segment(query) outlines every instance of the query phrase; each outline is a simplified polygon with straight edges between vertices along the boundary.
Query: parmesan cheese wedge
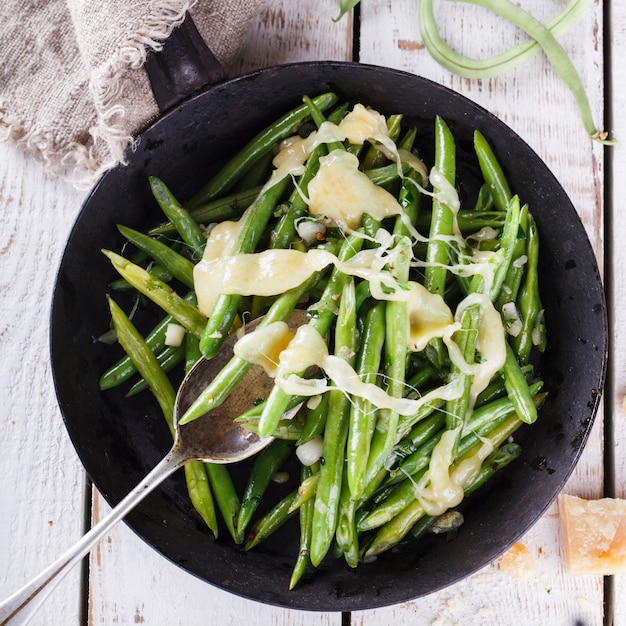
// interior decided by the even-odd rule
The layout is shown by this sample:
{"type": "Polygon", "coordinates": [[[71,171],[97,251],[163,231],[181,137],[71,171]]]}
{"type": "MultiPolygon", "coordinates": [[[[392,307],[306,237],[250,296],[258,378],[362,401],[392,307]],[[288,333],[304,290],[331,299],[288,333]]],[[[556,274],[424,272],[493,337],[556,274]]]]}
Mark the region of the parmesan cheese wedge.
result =
{"type": "Polygon", "coordinates": [[[575,496],[562,494],[558,498],[559,511],[564,545],[566,571],[571,574],[611,575],[626,572],[626,500],[609,498],[594,500],[586,500],[575,496]]]}

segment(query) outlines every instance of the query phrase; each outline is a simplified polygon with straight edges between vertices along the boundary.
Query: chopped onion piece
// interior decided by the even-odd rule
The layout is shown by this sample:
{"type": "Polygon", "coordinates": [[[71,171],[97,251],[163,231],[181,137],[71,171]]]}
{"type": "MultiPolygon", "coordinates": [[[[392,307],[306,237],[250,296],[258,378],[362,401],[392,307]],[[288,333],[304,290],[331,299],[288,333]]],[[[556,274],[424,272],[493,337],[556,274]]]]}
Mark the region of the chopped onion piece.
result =
{"type": "Polygon", "coordinates": [[[301,463],[306,466],[310,466],[317,462],[322,457],[323,444],[323,440],[321,436],[318,436],[301,445],[297,446],[296,450],[296,454],[301,463]]]}
{"type": "Polygon", "coordinates": [[[181,346],[185,336],[186,331],[184,327],[178,324],[173,323],[169,323],[166,328],[165,341],[165,345],[175,347],[181,346]]]}

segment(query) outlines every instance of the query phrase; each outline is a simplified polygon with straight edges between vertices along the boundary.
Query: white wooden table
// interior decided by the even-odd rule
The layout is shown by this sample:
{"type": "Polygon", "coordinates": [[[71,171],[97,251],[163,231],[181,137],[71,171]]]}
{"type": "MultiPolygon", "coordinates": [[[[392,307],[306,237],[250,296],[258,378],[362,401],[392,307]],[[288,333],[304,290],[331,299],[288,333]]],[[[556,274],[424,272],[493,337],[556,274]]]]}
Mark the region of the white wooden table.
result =
{"type": "MultiPolygon", "coordinates": [[[[571,96],[541,55],[504,77],[480,82],[459,79],[437,65],[420,44],[415,0],[362,0],[360,11],[336,24],[330,20],[337,12],[337,0],[269,0],[267,9],[254,22],[236,73],[275,63],[317,59],[354,60],[404,69],[450,86],[494,112],[522,136],[547,163],[568,192],[585,225],[605,276],[611,314],[611,349],[609,378],[604,402],[586,449],[565,491],[585,497],[626,496],[626,423],[622,402],[626,389],[626,253],[621,246],[626,235],[626,216],[621,201],[626,195],[626,4],[616,0],[604,4],[612,19],[604,22],[602,3],[595,3],[562,41],[583,77],[596,120],[601,121],[606,107],[609,114],[607,124],[623,142],[606,150],[585,137],[571,96]]],[[[88,510],[98,519],[108,507],[91,489],[64,429],[53,391],[48,348],[49,309],[54,276],[68,233],[86,193],[44,177],[38,166],[7,145],[0,145],[0,597],[4,597],[46,565],[84,532],[88,510]]],[[[414,624],[559,625],[626,625],[626,577],[576,577],[564,575],[557,513],[555,505],[521,540],[534,557],[534,569],[525,580],[504,574],[495,563],[452,588],[406,604],[348,615],[298,612],[274,608],[237,598],[203,583],[162,559],[121,523],[93,552],[88,571],[74,571],[61,583],[32,623],[37,625],[122,624],[168,625],[301,624],[306,626],[414,624]]],[[[437,3],[446,40],[475,55],[499,51],[520,35],[482,10],[456,3],[437,3]]],[[[545,21],[565,6],[566,0],[529,0],[523,5],[545,21]]]]}

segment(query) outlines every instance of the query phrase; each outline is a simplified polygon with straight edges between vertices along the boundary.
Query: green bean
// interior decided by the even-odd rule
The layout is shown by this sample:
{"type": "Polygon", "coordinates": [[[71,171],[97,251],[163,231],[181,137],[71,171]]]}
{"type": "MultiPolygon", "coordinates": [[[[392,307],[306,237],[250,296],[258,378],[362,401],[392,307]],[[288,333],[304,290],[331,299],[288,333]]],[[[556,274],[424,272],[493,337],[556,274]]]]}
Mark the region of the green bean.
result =
{"type": "Polygon", "coordinates": [[[218,529],[218,525],[214,502],[206,471],[203,462],[199,461],[193,461],[185,464],[184,470],[187,488],[192,505],[212,532],[216,539],[219,533],[218,529]]]}
{"type": "MultiPolygon", "coordinates": [[[[357,500],[361,497],[365,484],[365,478],[371,440],[376,422],[378,412],[372,403],[364,397],[358,396],[353,399],[350,415],[349,430],[346,452],[346,467],[347,481],[352,499],[357,500]]],[[[385,334],[385,303],[379,302],[368,310],[365,316],[364,329],[357,361],[356,372],[365,383],[375,383],[378,375],[385,334]]]]}
{"type": "MultiPolygon", "coordinates": [[[[480,432],[486,425],[499,423],[514,411],[515,407],[510,398],[504,397],[475,409],[469,418],[468,422],[462,432],[460,437],[464,438],[471,432],[480,432]]],[[[400,463],[398,467],[392,470],[384,483],[385,487],[398,483],[406,477],[412,475],[428,463],[431,449],[424,442],[421,447],[413,452],[400,463]]],[[[538,393],[543,383],[538,381],[529,386],[529,392],[533,398],[534,405],[538,407],[546,396],[538,393]]]]}
{"type": "MultiPolygon", "coordinates": [[[[270,217],[279,199],[283,194],[290,182],[289,176],[287,176],[263,192],[242,218],[243,224],[239,230],[236,244],[232,252],[233,255],[252,252],[255,250],[270,217]]],[[[212,358],[217,352],[223,341],[230,331],[237,313],[241,296],[220,293],[201,336],[200,348],[205,358],[212,358]]]]}
{"type": "MultiPolygon", "coordinates": [[[[309,110],[306,104],[302,104],[286,114],[267,127],[257,135],[210,180],[188,203],[188,209],[192,210],[199,206],[224,194],[238,181],[245,172],[277,143],[293,134],[297,128],[309,115],[309,110]]],[[[336,103],[338,99],[334,93],[324,93],[312,99],[320,110],[324,111],[336,103]]]]}
{"type": "MultiPolygon", "coordinates": [[[[381,149],[375,144],[369,146],[362,159],[362,166],[365,171],[380,167],[390,160],[381,149]]],[[[396,143],[401,130],[401,123],[404,116],[400,114],[390,115],[387,119],[387,124],[388,136],[396,143]]],[[[397,172],[397,164],[393,163],[391,167],[395,167],[397,172]]]]}
{"type": "Polygon", "coordinates": [[[202,335],[207,319],[200,313],[196,307],[181,297],[168,285],[152,277],[142,268],[134,264],[123,257],[111,251],[103,250],[104,255],[108,257],[117,271],[141,293],[151,300],[188,330],[198,337],[202,335]]]}
{"type": "MultiPolygon", "coordinates": [[[[202,461],[192,461],[185,464],[184,468],[188,492],[192,505],[213,533],[214,537],[218,539],[219,529],[214,501],[205,465],[202,461]]],[[[185,335],[185,372],[188,373],[198,359],[198,339],[189,333],[185,335]]]]}
{"type": "MultiPolygon", "coordinates": [[[[289,590],[293,589],[303,576],[310,561],[309,557],[312,525],[314,500],[311,499],[301,505],[299,509],[300,536],[299,551],[290,579],[289,590]]],[[[305,481],[313,475],[312,467],[302,466],[301,473],[301,482],[305,481]]]]}
{"type": "Polygon", "coordinates": [[[214,500],[229,533],[236,543],[240,543],[241,540],[237,532],[236,523],[240,507],[240,501],[231,478],[229,470],[225,465],[213,463],[204,463],[205,468],[214,500]]]}
{"type": "MultiPolygon", "coordinates": [[[[199,206],[195,210],[189,211],[189,215],[199,224],[207,224],[216,223],[237,218],[254,202],[263,186],[259,185],[240,191],[239,191],[199,206]]],[[[170,220],[159,224],[148,231],[148,235],[153,236],[162,235],[166,235],[170,236],[176,233],[176,229],[170,220]]]]}
{"type": "Polygon", "coordinates": [[[168,424],[171,433],[174,433],[173,419],[175,398],[176,394],[167,376],[161,369],[155,355],[146,344],[143,338],[123,311],[111,297],[107,296],[113,322],[117,331],[118,341],[128,355],[143,378],[150,383],[150,388],[158,403],[168,424]]]}
{"type": "MultiPolygon", "coordinates": [[[[493,452],[490,456],[486,458],[476,476],[472,478],[470,482],[465,489],[465,497],[469,496],[482,486],[498,471],[504,468],[521,455],[521,448],[517,443],[510,442],[504,444],[493,452]]],[[[440,516],[431,516],[425,515],[412,527],[406,537],[392,548],[393,551],[405,551],[413,548],[418,540],[430,529],[440,516]]]]}
{"type": "Polygon", "coordinates": [[[162,180],[152,175],[149,179],[150,186],[154,197],[167,218],[174,226],[176,230],[182,239],[190,248],[194,257],[198,259],[201,258],[206,242],[203,232],[197,222],[192,218],[188,212],[174,196],[162,180]]]}
{"type": "MultiPolygon", "coordinates": [[[[173,277],[172,273],[158,263],[149,263],[145,269],[153,277],[163,282],[167,283],[171,281],[173,277]]],[[[122,278],[111,281],[108,286],[111,291],[135,291],[132,285],[122,278]]],[[[139,294],[135,294],[139,299],[139,294]]]]}
{"type": "Polygon", "coordinates": [[[319,403],[309,411],[305,420],[302,430],[302,432],[298,440],[298,445],[301,445],[322,434],[325,425],[328,406],[328,394],[323,394],[319,398],[319,403]]]}
{"type": "Polygon", "coordinates": [[[493,200],[496,207],[499,211],[506,212],[508,208],[508,205],[513,196],[507,179],[490,145],[484,136],[480,131],[474,130],[474,148],[483,177],[490,189],[493,200]]]}
{"type": "Polygon", "coordinates": [[[302,506],[307,502],[314,499],[319,479],[319,474],[320,462],[318,461],[311,466],[312,470],[311,475],[302,480],[290,505],[289,512],[293,512],[302,506]]]}
{"type": "Polygon", "coordinates": [[[537,317],[542,309],[542,306],[538,290],[538,274],[539,240],[538,231],[534,220],[529,213],[528,219],[529,225],[527,262],[525,266],[525,277],[519,291],[516,305],[522,320],[522,327],[521,332],[510,340],[519,361],[523,365],[528,363],[533,345],[533,330],[535,329],[537,317]]]}
{"type": "Polygon", "coordinates": [[[359,541],[355,518],[357,506],[357,501],[352,497],[351,490],[347,481],[347,477],[344,472],[342,479],[342,485],[338,508],[338,518],[336,528],[335,537],[337,546],[341,551],[347,564],[351,567],[355,568],[358,564],[359,558],[359,541]]]}
{"type": "Polygon", "coordinates": [[[150,255],[153,259],[159,263],[176,278],[192,290],[194,286],[193,277],[193,269],[194,265],[191,261],[172,249],[171,247],[154,238],[122,225],[118,225],[118,229],[125,238],[136,246],[150,255]]]}
{"type": "MultiPolygon", "coordinates": [[[[497,76],[527,61],[533,56],[541,51],[540,45],[534,40],[526,41],[510,48],[504,52],[487,58],[475,59],[459,54],[447,45],[439,35],[433,11],[432,0],[425,0],[420,3],[420,10],[419,21],[422,40],[430,55],[442,66],[463,77],[481,79],[497,76]]],[[[583,11],[594,0],[572,0],[564,10],[546,24],[546,28],[551,31],[553,35],[557,37],[566,32],[583,11]]]]}
{"type": "MultiPolygon", "coordinates": [[[[185,359],[185,347],[181,345],[182,346],[168,346],[158,354],[156,356],[160,367],[164,373],[168,373],[171,371],[185,359]]],[[[145,390],[148,386],[147,382],[141,377],[131,388],[126,394],[126,397],[131,397],[145,390]]]]}
{"type": "MultiPolygon", "coordinates": [[[[445,265],[449,263],[450,255],[449,244],[446,238],[453,235],[454,211],[446,204],[437,199],[436,194],[432,203],[431,225],[427,253],[427,263],[432,264],[425,268],[424,279],[424,285],[430,292],[444,296],[447,271],[445,265]]],[[[435,168],[451,185],[455,185],[456,175],[456,149],[453,136],[443,118],[437,117],[435,121],[435,168]]],[[[435,189],[435,194],[439,191],[435,189]]]]}
{"type": "Polygon", "coordinates": [[[516,411],[521,420],[530,424],[535,422],[537,418],[537,409],[534,403],[525,376],[511,347],[507,342],[506,349],[506,358],[502,373],[506,389],[509,397],[513,403],[516,411]]]}
{"type": "Polygon", "coordinates": [[[254,463],[242,498],[236,525],[237,543],[242,543],[245,531],[265,492],[273,476],[281,466],[294,447],[291,441],[275,439],[268,447],[259,454],[254,463]]]}
{"type": "Polygon", "coordinates": [[[573,94],[580,113],[584,128],[592,139],[596,140],[607,146],[616,142],[607,138],[608,134],[597,129],[593,121],[593,117],[584,86],[577,71],[570,58],[561,45],[548,28],[523,9],[508,0],[460,0],[460,1],[478,5],[488,9],[520,28],[539,44],[555,71],[565,83],[573,94]]]}
{"type": "Polygon", "coordinates": [[[257,520],[253,526],[247,534],[246,541],[243,548],[250,550],[266,539],[292,517],[298,512],[298,508],[292,508],[292,504],[298,496],[298,490],[296,489],[283,498],[269,511],[257,520]]]}
{"type": "Polygon", "coordinates": [[[500,289],[500,293],[496,299],[495,305],[498,310],[502,310],[503,305],[507,303],[516,301],[518,293],[524,273],[524,269],[527,259],[526,255],[527,249],[527,239],[529,212],[527,203],[522,206],[520,213],[518,235],[513,249],[512,260],[500,289]]]}
{"type": "MultiPolygon", "coordinates": [[[[346,444],[350,406],[350,399],[342,391],[335,389],[329,392],[329,403],[325,430],[328,434],[324,437],[320,475],[316,491],[312,528],[310,555],[311,563],[317,567],[330,548],[336,527],[346,444]]],[[[356,304],[354,282],[350,277],[345,286],[339,305],[339,310],[335,332],[335,355],[344,359],[350,364],[354,363],[356,351],[356,304]]]]}
{"type": "MultiPolygon", "coordinates": [[[[416,487],[428,467],[433,449],[439,441],[443,431],[439,430],[418,449],[412,458],[411,466],[405,465],[396,471],[396,476],[406,476],[385,499],[382,503],[359,523],[359,532],[371,530],[384,524],[405,508],[415,496],[416,487]]],[[[497,401],[487,410],[482,411],[480,416],[470,421],[464,434],[461,438],[456,453],[456,458],[464,458],[483,439],[491,439],[506,420],[513,416],[520,422],[514,403],[507,399],[497,401]]],[[[537,403],[542,402],[543,396],[535,396],[537,403]]],[[[507,426],[506,431],[508,436],[509,431],[507,426]]]]}

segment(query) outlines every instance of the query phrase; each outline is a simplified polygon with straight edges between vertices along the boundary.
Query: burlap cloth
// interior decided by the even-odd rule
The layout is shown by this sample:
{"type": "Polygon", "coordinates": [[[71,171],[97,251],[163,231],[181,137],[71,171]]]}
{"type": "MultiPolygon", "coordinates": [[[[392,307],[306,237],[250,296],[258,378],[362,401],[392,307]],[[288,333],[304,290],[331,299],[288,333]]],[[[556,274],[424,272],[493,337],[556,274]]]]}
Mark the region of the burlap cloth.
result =
{"type": "Polygon", "coordinates": [[[3,0],[0,4],[0,139],[14,142],[39,161],[50,174],[66,179],[79,186],[89,186],[107,169],[122,161],[124,152],[138,130],[158,113],[143,64],[149,49],[158,50],[173,28],[180,24],[188,10],[200,32],[226,71],[238,53],[252,19],[264,4],[263,0],[3,0]]]}

